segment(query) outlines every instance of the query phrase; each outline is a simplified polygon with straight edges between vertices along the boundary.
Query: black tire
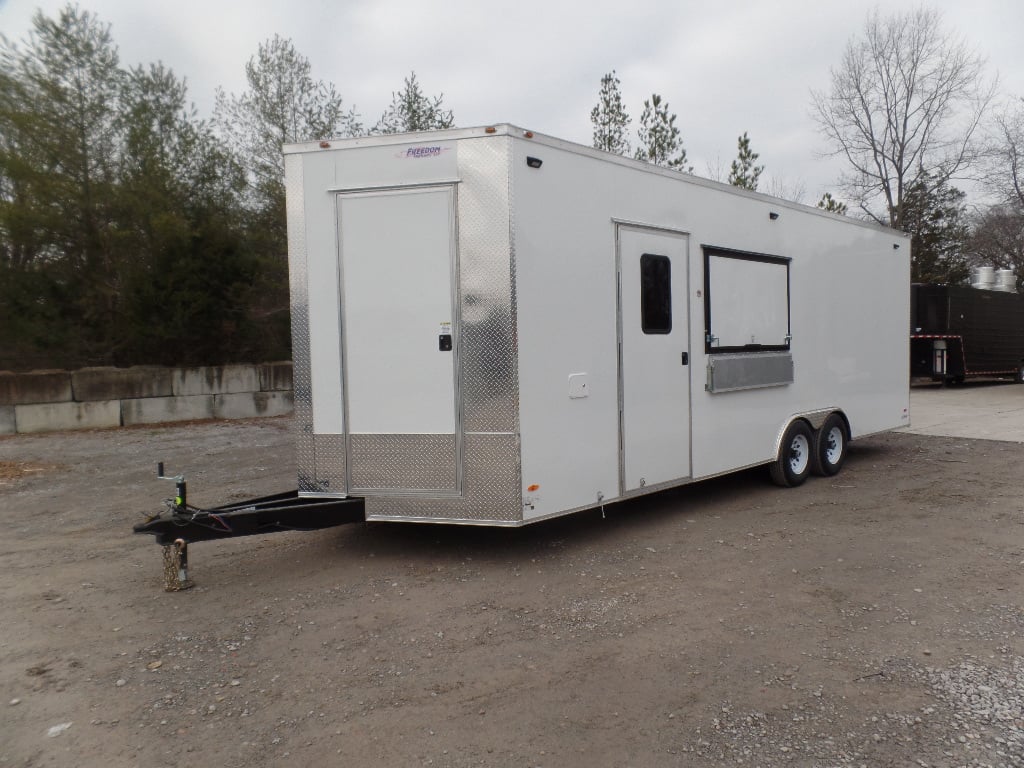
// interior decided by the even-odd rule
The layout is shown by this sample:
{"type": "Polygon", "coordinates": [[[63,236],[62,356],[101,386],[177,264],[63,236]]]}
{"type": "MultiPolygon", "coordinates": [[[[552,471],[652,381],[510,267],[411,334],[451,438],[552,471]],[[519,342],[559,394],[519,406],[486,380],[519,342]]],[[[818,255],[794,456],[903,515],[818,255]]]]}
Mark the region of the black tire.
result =
{"type": "Polygon", "coordinates": [[[796,420],[789,425],[784,434],[780,445],[779,454],[775,461],[769,465],[771,477],[774,483],[782,487],[794,487],[802,484],[810,473],[813,455],[814,436],[808,424],[801,420],[796,420]]]}
{"type": "Polygon", "coordinates": [[[1016,374],[1015,379],[1015,383],[1024,383],[1024,365],[1021,365],[1016,374]]]}
{"type": "Polygon", "coordinates": [[[826,419],[819,430],[814,434],[814,446],[811,469],[814,474],[821,476],[834,476],[841,470],[846,458],[849,435],[845,421],[838,413],[832,413],[826,419]]]}

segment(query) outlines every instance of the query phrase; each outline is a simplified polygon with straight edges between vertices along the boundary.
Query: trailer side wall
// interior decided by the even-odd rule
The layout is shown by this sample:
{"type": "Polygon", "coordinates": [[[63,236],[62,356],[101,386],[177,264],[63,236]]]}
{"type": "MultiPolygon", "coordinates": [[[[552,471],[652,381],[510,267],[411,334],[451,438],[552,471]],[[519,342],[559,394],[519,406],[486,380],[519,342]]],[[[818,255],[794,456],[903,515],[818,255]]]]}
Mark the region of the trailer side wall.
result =
{"type": "MultiPolygon", "coordinates": [[[[908,424],[908,339],[899,332],[909,312],[909,243],[904,236],[737,192],[521,139],[515,142],[513,166],[513,242],[515,247],[522,456],[524,495],[532,502],[524,517],[543,517],[620,496],[619,377],[617,342],[616,223],[629,222],[685,235],[688,243],[687,314],[675,320],[689,324],[688,355],[692,467],[678,479],[705,477],[775,459],[781,432],[793,414],[840,408],[848,415],[854,437],[908,424]],[[788,259],[793,383],[728,392],[705,391],[709,355],[705,349],[705,246],[788,259]],[[588,396],[570,396],[570,376],[587,374],[588,396]],[[541,168],[530,168],[527,156],[542,160],[541,168]]],[[[640,322],[638,318],[623,317],[622,323],[640,322]]]]}

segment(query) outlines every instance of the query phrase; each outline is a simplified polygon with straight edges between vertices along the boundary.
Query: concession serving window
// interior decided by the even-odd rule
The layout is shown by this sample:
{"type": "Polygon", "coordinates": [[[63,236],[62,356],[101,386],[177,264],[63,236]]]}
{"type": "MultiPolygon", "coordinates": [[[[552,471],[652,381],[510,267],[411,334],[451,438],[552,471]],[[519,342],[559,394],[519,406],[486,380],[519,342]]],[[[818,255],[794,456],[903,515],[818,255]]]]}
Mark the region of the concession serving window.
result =
{"type": "Polygon", "coordinates": [[[718,392],[784,385],[793,382],[790,323],[790,258],[704,246],[705,302],[705,350],[708,355],[708,391],[718,392]]]}

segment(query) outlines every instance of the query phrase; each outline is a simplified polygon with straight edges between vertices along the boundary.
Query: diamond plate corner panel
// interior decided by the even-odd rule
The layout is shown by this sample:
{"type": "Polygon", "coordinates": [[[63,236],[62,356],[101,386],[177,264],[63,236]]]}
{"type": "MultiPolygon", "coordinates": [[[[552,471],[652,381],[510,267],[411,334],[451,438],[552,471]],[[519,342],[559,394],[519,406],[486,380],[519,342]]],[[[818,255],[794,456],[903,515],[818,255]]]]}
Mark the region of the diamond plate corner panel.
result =
{"type": "Polygon", "coordinates": [[[464,432],[515,432],[518,428],[517,408],[518,398],[516,339],[512,306],[513,289],[510,242],[509,169],[511,146],[507,139],[464,140],[459,146],[459,170],[461,181],[458,200],[459,258],[462,330],[461,341],[461,365],[464,432]]]}
{"type": "Polygon", "coordinates": [[[298,489],[301,493],[318,491],[315,475],[315,459],[311,378],[310,333],[308,309],[308,254],[305,233],[305,224],[303,176],[303,156],[288,154],[285,158],[285,176],[292,343],[294,403],[294,432],[298,473],[298,489]]]}

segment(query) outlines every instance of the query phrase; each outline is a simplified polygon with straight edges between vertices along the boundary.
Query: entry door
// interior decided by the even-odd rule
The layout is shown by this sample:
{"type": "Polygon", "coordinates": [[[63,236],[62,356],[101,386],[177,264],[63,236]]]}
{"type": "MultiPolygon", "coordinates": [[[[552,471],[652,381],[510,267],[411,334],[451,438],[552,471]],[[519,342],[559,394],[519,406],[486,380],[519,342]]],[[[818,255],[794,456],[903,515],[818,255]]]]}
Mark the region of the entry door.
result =
{"type": "Polygon", "coordinates": [[[620,467],[622,494],[690,476],[690,404],[688,286],[688,241],[685,235],[620,225],[617,232],[619,277],[620,379],[620,467]]]}
{"type": "Polygon", "coordinates": [[[339,246],[341,263],[343,356],[346,438],[350,491],[368,494],[402,492],[456,493],[460,488],[461,445],[457,383],[458,334],[455,313],[456,261],[453,188],[447,186],[408,190],[339,195],[339,246]]]}

